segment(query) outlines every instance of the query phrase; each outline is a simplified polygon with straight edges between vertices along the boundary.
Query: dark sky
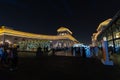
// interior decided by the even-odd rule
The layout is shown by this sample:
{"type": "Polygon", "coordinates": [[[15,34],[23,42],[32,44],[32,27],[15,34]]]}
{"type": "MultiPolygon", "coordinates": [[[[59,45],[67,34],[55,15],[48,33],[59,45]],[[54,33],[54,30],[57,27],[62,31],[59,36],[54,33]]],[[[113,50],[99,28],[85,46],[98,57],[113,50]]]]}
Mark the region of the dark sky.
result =
{"type": "Polygon", "coordinates": [[[41,34],[46,34],[55,35],[57,34],[56,30],[60,27],[63,26],[69,28],[73,33],[73,35],[78,41],[83,42],[87,44],[90,44],[91,42],[91,37],[94,32],[96,32],[96,29],[101,22],[105,20],[114,16],[120,8],[120,0],[32,0],[0,0],[0,25],[5,25],[13,28],[19,30],[29,32],[41,34]]]}

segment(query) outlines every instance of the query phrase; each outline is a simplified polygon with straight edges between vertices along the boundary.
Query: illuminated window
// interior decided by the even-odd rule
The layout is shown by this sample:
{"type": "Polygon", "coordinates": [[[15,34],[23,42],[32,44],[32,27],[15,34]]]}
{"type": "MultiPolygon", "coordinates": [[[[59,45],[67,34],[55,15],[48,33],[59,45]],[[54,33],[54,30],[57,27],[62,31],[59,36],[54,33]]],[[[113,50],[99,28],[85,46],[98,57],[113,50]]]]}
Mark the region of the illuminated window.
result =
{"type": "Polygon", "coordinates": [[[108,35],[108,40],[111,40],[112,39],[112,35],[110,35],[109,37],[108,35]]]}
{"type": "Polygon", "coordinates": [[[60,34],[63,35],[64,35],[64,33],[60,34]]]}
{"type": "Polygon", "coordinates": [[[120,36],[120,32],[116,33],[116,36],[114,37],[119,38],[120,36]]]}
{"type": "Polygon", "coordinates": [[[12,43],[8,40],[5,40],[5,42],[6,42],[10,44],[12,43]]]}

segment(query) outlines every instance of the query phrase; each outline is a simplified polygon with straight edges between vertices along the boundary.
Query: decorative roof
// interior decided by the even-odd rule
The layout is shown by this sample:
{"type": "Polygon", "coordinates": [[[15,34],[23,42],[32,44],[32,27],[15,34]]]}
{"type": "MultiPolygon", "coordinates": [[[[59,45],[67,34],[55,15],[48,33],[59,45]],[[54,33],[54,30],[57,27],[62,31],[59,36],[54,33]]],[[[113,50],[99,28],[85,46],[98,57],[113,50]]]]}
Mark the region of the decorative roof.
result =
{"type": "Polygon", "coordinates": [[[112,18],[108,19],[104,21],[101,23],[100,24],[97,29],[97,31],[99,31],[104,27],[108,25],[112,19],[110,19],[112,18]]]}
{"type": "Polygon", "coordinates": [[[71,35],[72,33],[68,28],[64,27],[59,27],[61,28],[57,29],[57,32],[61,32],[68,31],[71,35]]]}
{"type": "Polygon", "coordinates": [[[116,16],[113,16],[112,20],[111,18],[106,20],[99,24],[98,29],[97,27],[97,32],[95,36],[96,41],[98,37],[100,34],[103,34],[101,33],[109,27],[113,25],[111,24],[117,23],[115,24],[119,24],[120,14],[120,10],[114,15],[116,16]],[[117,21],[119,22],[116,22],[117,21]]]}
{"type": "Polygon", "coordinates": [[[18,31],[13,29],[7,28],[4,26],[3,25],[0,29],[0,35],[4,35],[2,34],[7,35],[15,36],[22,37],[32,38],[39,39],[43,39],[52,40],[65,39],[69,39],[73,41],[78,42],[73,36],[69,35],[60,36],[58,35],[47,35],[37,34],[26,32],[18,31]]]}

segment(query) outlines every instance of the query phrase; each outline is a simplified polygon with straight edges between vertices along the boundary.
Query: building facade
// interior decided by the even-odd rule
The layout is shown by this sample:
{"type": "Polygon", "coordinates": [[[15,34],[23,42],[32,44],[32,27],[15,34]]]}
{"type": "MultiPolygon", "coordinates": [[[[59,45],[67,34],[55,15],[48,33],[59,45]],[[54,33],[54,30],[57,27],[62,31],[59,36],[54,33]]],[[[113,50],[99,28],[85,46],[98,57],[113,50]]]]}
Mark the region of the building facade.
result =
{"type": "Polygon", "coordinates": [[[94,35],[93,33],[92,39],[92,43],[101,47],[101,40],[102,42],[103,38],[107,38],[106,39],[108,43],[108,47],[111,47],[114,54],[115,53],[120,53],[120,11],[118,11],[115,16],[112,17],[114,18],[108,19],[106,20],[101,23],[100,24],[97,29],[97,31],[94,35]]]}
{"type": "Polygon", "coordinates": [[[25,32],[12,29],[9,28],[5,26],[1,26],[0,31],[0,44],[15,44],[19,45],[19,50],[22,51],[36,51],[38,47],[42,47],[42,48],[46,47],[51,48],[60,48],[71,47],[74,43],[78,43],[78,41],[72,36],[72,32],[67,28],[63,27],[61,27],[56,31],[58,32],[57,35],[49,35],[37,34],[25,32]]]}

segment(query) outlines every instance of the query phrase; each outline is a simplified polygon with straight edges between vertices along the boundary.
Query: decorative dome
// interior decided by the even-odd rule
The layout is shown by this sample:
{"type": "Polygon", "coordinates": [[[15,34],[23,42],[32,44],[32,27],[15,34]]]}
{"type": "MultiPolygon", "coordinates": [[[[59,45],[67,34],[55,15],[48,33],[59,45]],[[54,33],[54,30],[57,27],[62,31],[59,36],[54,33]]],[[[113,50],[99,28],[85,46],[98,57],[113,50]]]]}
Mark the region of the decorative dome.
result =
{"type": "Polygon", "coordinates": [[[57,29],[57,32],[61,32],[68,31],[71,35],[72,33],[69,29],[64,27],[59,27],[61,28],[57,29]]]}

